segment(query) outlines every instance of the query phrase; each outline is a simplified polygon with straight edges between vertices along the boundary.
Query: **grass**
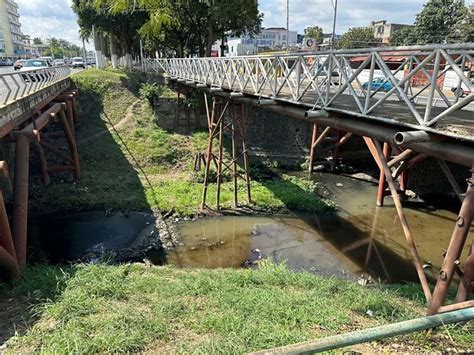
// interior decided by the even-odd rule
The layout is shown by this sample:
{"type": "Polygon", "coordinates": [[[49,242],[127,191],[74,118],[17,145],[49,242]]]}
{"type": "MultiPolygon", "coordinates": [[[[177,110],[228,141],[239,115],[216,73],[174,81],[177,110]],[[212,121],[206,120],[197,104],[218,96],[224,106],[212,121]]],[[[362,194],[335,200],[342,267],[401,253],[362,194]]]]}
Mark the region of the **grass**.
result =
{"type": "MultiPolygon", "coordinates": [[[[151,266],[146,264],[131,264],[118,266],[96,265],[80,265],[62,270],[55,267],[45,266],[30,269],[12,290],[2,291],[12,297],[22,297],[36,288],[35,298],[41,301],[34,309],[39,320],[25,333],[15,336],[9,341],[8,352],[83,353],[147,352],[210,353],[241,353],[293,343],[420,316],[424,310],[420,303],[403,297],[404,288],[363,288],[354,283],[289,271],[284,265],[276,265],[263,261],[259,270],[190,270],[151,266]],[[368,309],[374,313],[372,317],[367,315],[368,309]]],[[[451,327],[443,327],[440,332],[451,336],[459,348],[471,345],[466,330],[462,332],[451,327]]],[[[417,341],[421,349],[432,351],[431,334],[421,333],[417,335],[404,337],[400,341],[417,341]]]]}
{"type": "MultiPolygon", "coordinates": [[[[140,96],[147,79],[141,74],[128,73],[117,70],[100,70],[90,69],[74,75],[73,79],[80,91],[80,122],[77,128],[77,137],[82,173],[81,180],[71,183],[69,175],[53,176],[51,185],[44,187],[36,177],[31,188],[31,211],[40,213],[68,210],[115,209],[120,210],[145,210],[159,208],[164,212],[173,211],[186,216],[198,214],[200,210],[203,173],[193,173],[193,163],[196,155],[203,152],[207,146],[208,129],[198,129],[185,135],[162,128],[164,121],[173,119],[174,112],[172,106],[169,110],[155,112],[149,107],[147,99],[140,96]]],[[[282,212],[288,209],[296,209],[304,211],[323,211],[332,209],[332,204],[317,195],[313,184],[301,179],[284,175],[270,178],[261,178],[252,182],[253,203],[257,207],[282,212]]],[[[222,190],[222,207],[231,207],[232,198],[232,185],[227,175],[222,190]]],[[[154,85],[152,90],[158,93],[162,99],[172,99],[176,94],[167,87],[154,85]]],[[[240,201],[245,200],[244,186],[239,186],[240,201]]],[[[209,195],[211,202],[215,193],[215,184],[211,184],[209,195]]]]}

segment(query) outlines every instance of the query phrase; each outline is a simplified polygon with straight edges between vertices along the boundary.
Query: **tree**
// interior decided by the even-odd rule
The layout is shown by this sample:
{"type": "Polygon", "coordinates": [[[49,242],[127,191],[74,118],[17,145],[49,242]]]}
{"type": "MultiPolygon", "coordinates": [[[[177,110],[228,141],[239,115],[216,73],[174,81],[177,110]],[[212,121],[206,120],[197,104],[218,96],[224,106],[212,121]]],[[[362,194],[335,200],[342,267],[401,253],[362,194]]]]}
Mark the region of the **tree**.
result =
{"type": "Polygon", "coordinates": [[[391,37],[390,40],[391,45],[398,46],[406,46],[410,45],[415,44],[417,43],[416,32],[415,28],[412,26],[408,26],[398,30],[396,30],[391,37]]]}
{"type": "Polygon", "coordinates": [[[459,19],[454,26],[454,33],[452,37],[456,39],[460,42],[474,42],[474,4],[472,3],[466,11],[464,16],[459,19]]]}
{"type": "Polygon", "coordinates": [[[469,12],[465,4],[464,0],[429,0],[424,6],[421,12],[417,14],[413,28],[396,31],[391,41],[393,45],[408,45],[438,43],[450,43],[462,41],[469,37],[469,33],[472,33],[472,25],[467,18],[469,16],[469,12]]]}
{"type": "Polygon", "coordinates": [[[349,30],[343,34],[340,40],[336,44],[337,48],[341,49],[358,48],[363,48],[374,47],[378,46],[381,40],[374,37],[374,31],[372,28],[362,27],[355,27],[353,28],[349,28],[349,30]]]}
{"type": "Polygon", "coordinates": [[[42,45],[43,43],[41,39],[37,37],[36,36],[33,40],[33,44],[38,45],[42,45]]]}
{"type": "Polygon", "coordinates": [[[321,27],[317,26],[312,26],[314,27],[308,27],[304,29],[304,33],[305,37],[311,38],[315,40],[317,44],[318,43],[321,43],[323,40],[323,31],[321,27]]]}
{"type": "MultiPolygon", "coordinates": [[[[147,12],[135,12],[131,13],[119,12],[111,14],[108,5],[105,1],[97,0],[73,0],[72,7],[78,18],[77,22],[79,23],[81,38],[91,38],[93,25],[98,36],[94,42],[98,45],[100,50],[106,51],[106,48],[102,48],[101,44],[105,41],[105,37],[112,38],[118,45],[116,49],[113,45],[113,51],[119,50],[126,60],[126,67],[131,69],[133,53],[138,54],[139,48],[138,43],[139,35],[138,30],[149,20],[147,12]]],[[[116,55],[113,52],[111,56],[116,55]]]]}
{"type": "Polygon", "coordinates": [[[141,36],[147,39],[148,46],[151,39],[158,40],[160,45],[174,47],[179,55],[193,54],[210,55],[213,43],[219,38],[223,44],[226,33],[232,32],[238,35],[242,33],[255,34],[259,31],[263,14],[258,13],[258,2],[254,0],[229,0],[225,1],[217,0],[157,0],[153,1],[147,0],[95,0],[96,5],[106,6],[112,14],[126,13],[130,14],[139,11],[144,11],[148,13],[149,19],[140,29],[141,36]]]}

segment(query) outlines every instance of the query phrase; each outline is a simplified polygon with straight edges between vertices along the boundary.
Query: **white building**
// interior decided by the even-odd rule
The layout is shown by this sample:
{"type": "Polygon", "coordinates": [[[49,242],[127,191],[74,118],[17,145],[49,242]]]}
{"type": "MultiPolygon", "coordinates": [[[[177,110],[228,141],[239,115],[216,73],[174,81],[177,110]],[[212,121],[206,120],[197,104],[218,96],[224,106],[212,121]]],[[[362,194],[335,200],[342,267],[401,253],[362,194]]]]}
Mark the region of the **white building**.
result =
{"type": "Polygon", "coordinates": [[[253,38],[247,35],[244,35],[240,37],[229,37],[227,44],[228,49],[227,52],[227,56],[251,55],[256,54],[261,50],[267,48],[275,50],[287,48],[288,46],[296,46],[297,42],[297,31],[288,31],[284,28],[267,28],[261,30],[261,32],[253,38]],[[288,35],[289,39],[286,39],[288,35]]]}

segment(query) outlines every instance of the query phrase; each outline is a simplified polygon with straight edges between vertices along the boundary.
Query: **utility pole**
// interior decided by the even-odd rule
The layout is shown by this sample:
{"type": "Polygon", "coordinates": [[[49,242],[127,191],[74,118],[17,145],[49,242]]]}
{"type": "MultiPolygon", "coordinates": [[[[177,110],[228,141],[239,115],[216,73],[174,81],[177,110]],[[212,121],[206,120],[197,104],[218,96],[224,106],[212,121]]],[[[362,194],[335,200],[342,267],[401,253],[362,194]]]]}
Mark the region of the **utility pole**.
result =
{"type": "Polygon", "coordinates": [[[335,45],[336,30],[336,26],[337,12],[338,0],[331,0],[331,1],[333,4],[334,12],[333,25],[332,40],[331,47],[334,51],[335,45]]]}
{"type": "Polygon", "coordinates": [[[287,52],[289,52],[289,0],[287,0],[287,23],[286,25],[287,29],[286,44],[287,48],[287,52]]]}

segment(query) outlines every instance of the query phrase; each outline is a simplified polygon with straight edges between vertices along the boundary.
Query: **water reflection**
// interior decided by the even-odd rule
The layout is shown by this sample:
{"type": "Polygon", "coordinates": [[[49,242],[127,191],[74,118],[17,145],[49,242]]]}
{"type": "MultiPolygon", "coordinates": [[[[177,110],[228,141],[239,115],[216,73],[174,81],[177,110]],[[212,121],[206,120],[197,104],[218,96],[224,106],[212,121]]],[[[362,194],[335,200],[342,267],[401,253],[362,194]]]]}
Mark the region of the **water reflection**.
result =
{"type": "MultiPolygon", "coordinates": [[[[187,223],[180,227],[180,232],[184,246],[178,248],[168,255],[168,262],[185,267],[239,267],[247,261],[258,258],[256,250],[278,262],[285,261],[291,269],[299,270],[303,269],[324,275],[332,275],[345,278],[355,278],[365,272],[389,282],[394,282],[403,280],[414,281],[418,280],[395,208],[390,205],[391,200],[387,198],[385,207],[375,207],[376,186],[342,176],[325,174],[319,174],[314,178],[319,182],[323,183],[329,191],[329,198],[335,201],[340,208],[337,214],[325,214],[301,215],[290,217],[225,217],[214,219],[208,219],[187,223]]],[[[428,276],[433,278],[437,273],[442,261],[443,248],[447,248],[457,215],[447,210],[438,210],[421,203],[405,203],[405,211],[428,276]]],[[[464,249],[467,256],[468,247],[464,249]]]]}

